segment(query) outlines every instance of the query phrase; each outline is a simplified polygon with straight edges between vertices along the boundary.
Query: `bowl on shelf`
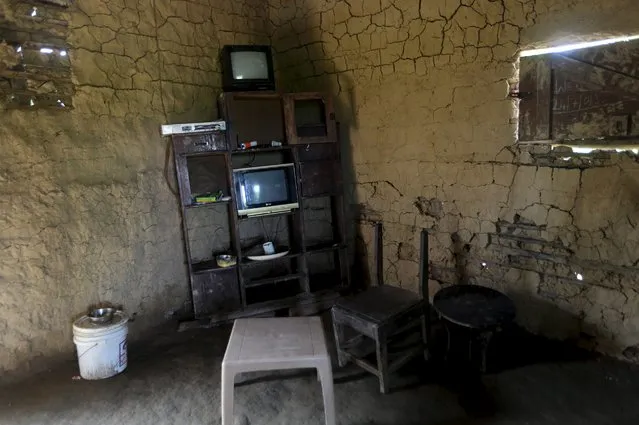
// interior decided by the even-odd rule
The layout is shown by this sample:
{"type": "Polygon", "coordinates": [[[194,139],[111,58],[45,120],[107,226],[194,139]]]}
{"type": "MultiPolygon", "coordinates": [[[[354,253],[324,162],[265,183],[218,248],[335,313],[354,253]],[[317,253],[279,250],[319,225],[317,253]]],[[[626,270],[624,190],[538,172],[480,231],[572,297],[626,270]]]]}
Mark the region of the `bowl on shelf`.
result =
{"type": "Polygon", "coordinates": [[[236,257],[232,255],[224,254],[222,255],[217,255],[216,258],[216,262],[219,267],[223,268],[230,267],[236,265],[236,257]]]}

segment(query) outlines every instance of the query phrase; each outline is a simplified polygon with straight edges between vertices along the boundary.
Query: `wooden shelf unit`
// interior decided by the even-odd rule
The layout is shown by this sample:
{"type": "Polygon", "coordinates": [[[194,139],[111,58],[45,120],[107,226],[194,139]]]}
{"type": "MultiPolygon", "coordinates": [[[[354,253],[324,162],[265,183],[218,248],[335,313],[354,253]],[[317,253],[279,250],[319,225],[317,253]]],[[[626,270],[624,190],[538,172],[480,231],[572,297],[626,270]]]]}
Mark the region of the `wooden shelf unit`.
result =
{"type": "Polygon", "coordinates": [[[195,318],[200,323],[213,324],[240,317],[288,308],[294,311],[307,308],[315,302],[324,305],[350,286],[349,262],[345,242],[346,238],[340,152],[332,105],[322,93],[225,93],[220,96],[220,109],[227,124],[227,131],[172,136],[182,212],[182,221],[195,318]],[[250,166],[255,160],[278,155],[282,163],[294,163],[299,208],[289,212],[261,217],[238,217],[232,169],[250,166]],[[285,221],[290,253],[280,258],[262,262],[248,260],[241,228],[255,220],[276,218],[278,228],[281,220],[285,221]],[[194,258],[189,235],[189,214],[196,212],[221,215],[224,211],[222,205],[226,206],[226,221],[214,223],[218,228],[227,228],[227,238],[222,245],[228,248],[215,253],[211,250],[207,258],[194,258]],[[330,225],[322,240],[307,238],[305,228],[312,219],[305,210],[312,202],[323,202],[327,207],[323,211],[329,217],[330,225]],[[206,204],[194,204],[192,200],[197,191],[214,192],[221,190],[230,200],[206,204]],[[214,255],[231,254],[237,258],[237,265],[226,268],[217,267],[214,255]],[[261,126],[265,126],[266,133],[256,148],[240,149],[246,135],[257,138],[260,133],[261,126]],[[323,255],[328,259],[323,265],[331,270],[316,273],[308,263],[323,255]],[[264,111],[265,104],[272,115],[251,121],[250,116],[257,110],[264,111]],[[304,102],[303,109],[295,111],[296,100],[304,102]],[[269,146],[271,140],[281,142],[282,146],[269,146]],[[315,112],[312,101],[320,104],[315,112]],[[278,104],[280,110],[271,110],[278,104]],[[250,157],[249,163],[241,162],[250,157]],[[321,122],[313,124],[314,118],[321,122]]]}

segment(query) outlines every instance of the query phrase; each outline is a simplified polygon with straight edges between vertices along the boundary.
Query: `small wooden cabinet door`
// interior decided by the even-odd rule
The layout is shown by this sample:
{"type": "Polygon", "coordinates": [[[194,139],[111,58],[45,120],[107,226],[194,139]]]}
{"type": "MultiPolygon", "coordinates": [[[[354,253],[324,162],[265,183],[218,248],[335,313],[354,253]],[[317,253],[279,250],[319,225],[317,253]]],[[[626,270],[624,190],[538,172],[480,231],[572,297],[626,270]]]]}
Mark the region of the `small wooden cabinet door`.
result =
{"type": "Polygon", "coordinates": [[[211,314],[237,310],[241,307],[239,287],[236,270],[234,267],[213,272],[193,273],[191,282],[194,312],[196,318],[205,316],[211,314]]]}
{"type": "Polygon", "coordinates": [[[332,102],[329,96],[315,92],[309,92],[307,93],[288,93],[283,95],[285,124],[287,139],[289,144],[302,144],[336,142],[337,136],[335,116],[332,102]]]}

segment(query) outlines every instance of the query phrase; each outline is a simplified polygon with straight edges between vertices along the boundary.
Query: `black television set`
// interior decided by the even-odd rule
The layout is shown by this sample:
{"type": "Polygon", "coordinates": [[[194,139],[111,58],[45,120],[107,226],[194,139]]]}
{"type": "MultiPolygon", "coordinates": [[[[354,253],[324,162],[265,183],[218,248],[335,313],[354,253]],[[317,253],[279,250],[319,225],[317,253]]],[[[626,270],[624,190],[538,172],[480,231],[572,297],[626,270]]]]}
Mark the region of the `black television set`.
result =
{"type": "Polygon", "coordinates": [[[236,203],[239,216],[256,216],[273,214],[290,211],[299,208],[297,193],[294,163],[236,169],[232,170],[236,194],[236,203]]]}
{"type": "Polygon", "coordinates": [[[275,91],[275,80],[271,50],[271,46],[257,45],[225,45],[221,52],[221,58],[223,82],[223,88],[225,92],[242,91],[275,91]]]}

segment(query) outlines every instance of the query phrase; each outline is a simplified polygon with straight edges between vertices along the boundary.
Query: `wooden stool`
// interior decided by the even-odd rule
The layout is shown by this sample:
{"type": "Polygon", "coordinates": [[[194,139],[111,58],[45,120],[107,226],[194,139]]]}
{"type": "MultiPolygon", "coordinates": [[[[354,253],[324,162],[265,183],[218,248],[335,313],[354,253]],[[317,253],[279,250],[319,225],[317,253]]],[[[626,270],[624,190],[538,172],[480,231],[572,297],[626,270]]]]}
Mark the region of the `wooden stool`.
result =
{"type": "Polygon", "coordinates": [[[382,223],[377,223],[375,227],[375,252],[376,270],[378,286],[366,290],[356,295],[338,300],[332,310],[332,316],[339,366],[344,366],[348,361],[352,361],[359,366],[379,377],[381,393],[389,393],[389,375],[417,355],[422,354],[428,359],[427,347],[429,328],[428,275],[428,234],[426,230],[421,231],[420,264],[420,294],[401,288],[383,285],[382,223]],[[421,325],[421,340],[417,345],[406,349],[393,361],[389,360],[388,344],[390,339],[421,325]],[[375,344],[376,365],[364,360],[364,354],[357,352],[364,335],[373,339],[375,344]],[[359,334],[346,342],[345,327],[353,328],[359,334]]]}

